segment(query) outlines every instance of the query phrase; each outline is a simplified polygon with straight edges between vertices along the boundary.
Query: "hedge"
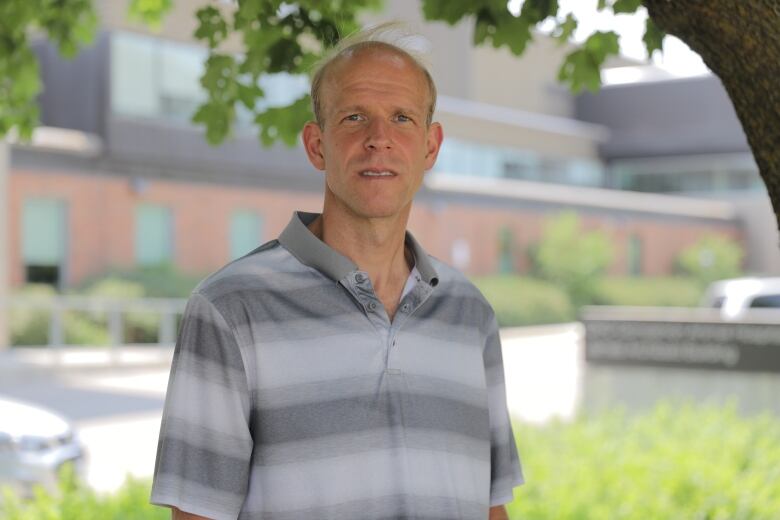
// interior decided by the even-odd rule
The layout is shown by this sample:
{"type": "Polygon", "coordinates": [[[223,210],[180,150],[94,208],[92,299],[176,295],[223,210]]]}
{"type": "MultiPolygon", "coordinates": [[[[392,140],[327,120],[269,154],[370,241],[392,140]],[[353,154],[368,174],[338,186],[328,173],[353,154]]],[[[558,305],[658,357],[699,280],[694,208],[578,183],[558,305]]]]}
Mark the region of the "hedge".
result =
{"type": "Polygon", "coordinates": [[[619,411],[604,412],[592,418],[583,417],[570,424],[555,423],[542,428],[515,424],[518,446],[523,463],[527,484],[515,489],[515,500],[508,508],[511,518],[542,520],[644,520],[648,519],[775,520],[780,512],[780,418],[768,414],[750,417],[741,417],[734,406],[713,406],[661,403],[654,410],[633,416],[619,411]]]}

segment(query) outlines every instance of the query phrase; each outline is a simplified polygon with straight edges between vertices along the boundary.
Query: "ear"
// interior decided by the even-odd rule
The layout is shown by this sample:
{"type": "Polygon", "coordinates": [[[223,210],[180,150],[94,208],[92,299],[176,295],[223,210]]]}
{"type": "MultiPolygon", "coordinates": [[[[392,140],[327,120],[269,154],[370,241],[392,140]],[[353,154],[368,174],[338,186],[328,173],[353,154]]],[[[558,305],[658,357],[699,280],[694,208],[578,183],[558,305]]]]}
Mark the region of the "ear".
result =
{"type": "Polygon", "coordinates": [[[302,138],[303,144],[310,163],[318,170],[325,171],[325,160],[322,139],[322,130],[316,122],[310,121],[303,127],[302,138]]]}
{"type": "Polygon", "coordinates": [[[437,122],[433,122],[427,130],[427,147],[425,159],[425,170],[431,169],[435,164],[443,138],[443,130],[441,124],[437,122]]]}

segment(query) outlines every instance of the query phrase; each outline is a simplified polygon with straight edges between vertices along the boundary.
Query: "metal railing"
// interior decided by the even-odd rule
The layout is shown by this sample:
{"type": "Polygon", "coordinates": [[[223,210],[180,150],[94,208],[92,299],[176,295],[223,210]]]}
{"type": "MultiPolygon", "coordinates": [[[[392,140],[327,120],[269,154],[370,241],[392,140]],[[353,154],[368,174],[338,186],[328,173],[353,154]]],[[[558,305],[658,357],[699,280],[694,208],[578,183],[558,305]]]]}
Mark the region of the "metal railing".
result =
{"type": "Polygon", "coordinates": [[[126,317],[129,313],[154,313],[160,316],[157,339],[157,343],[149,343],[149,345],[163,345],[175,343],[176,337],[176,318],[183,314],[187,300],[180,298],[120,298],[77,296],[55,296],[51,297],[15,296],[6,300],[3,310],[8,313],[10,323],[13,311],[18,309],[49,310],[47,345],[51,347],[57,347],[65,344],[65,333],[64,322],[65,314],[70,311],[81,311],[106,315],[110,347],[126,345],[124,332],[126,317]]]}

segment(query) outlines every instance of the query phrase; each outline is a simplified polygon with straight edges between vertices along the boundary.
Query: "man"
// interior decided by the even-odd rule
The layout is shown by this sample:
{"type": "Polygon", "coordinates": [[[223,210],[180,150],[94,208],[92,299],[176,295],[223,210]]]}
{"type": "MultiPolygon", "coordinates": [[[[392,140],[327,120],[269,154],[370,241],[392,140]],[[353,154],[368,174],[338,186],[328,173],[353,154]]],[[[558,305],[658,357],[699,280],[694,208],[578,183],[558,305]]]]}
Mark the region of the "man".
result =
{"type": "Polygon", "coordinates": [[[406,229],[413,198],[426,171],[434,165],[443,137],[441,124],[431,122],[436,89],[426,69],[405,49],[377,39],[388,32],[385,25],[342,42],[315,74],[311,90],[316,120],[303,128],[304,147],[312,165],[325,173],[325,196],[322,214],[296,212],[280,237],[233,262],[199,284],[189,301],[176,346],[158,447],[152,502],[174,507],[174,518],[257,519],[368,519],[411,518],[462,519],[507,518],[503,505],[512,500],[512,488],[523,480],[506,408],[503,368],[497,324],[491,306],[463,275],[426,253],[406,229]]]}

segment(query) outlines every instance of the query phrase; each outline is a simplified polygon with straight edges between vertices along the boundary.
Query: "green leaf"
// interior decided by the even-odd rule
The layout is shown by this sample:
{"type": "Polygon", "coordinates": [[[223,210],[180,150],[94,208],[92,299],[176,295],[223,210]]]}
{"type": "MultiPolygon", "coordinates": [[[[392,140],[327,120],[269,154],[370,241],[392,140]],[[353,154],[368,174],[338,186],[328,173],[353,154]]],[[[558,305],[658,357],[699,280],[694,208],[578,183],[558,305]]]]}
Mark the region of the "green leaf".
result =
{"type": "Polygon", "coordinates": [[[298,136],[306,122],[313,119],[313,115],[311,111],[311,97],[307,94],[286,107],[272,107],[257,115],[255,121],[260,130],[260,140],[266,148],[278,140],[282,140],[287,146],[292,147],[298,143],[298,136]]]}
{"type": "Polygon", "coordinates": [[[598,0],[597,6],[597,10],[599,11],[603,11],[607,6],[607,0],[598,0]]]}
{"type": "Polygon", "coordinates": [[[577,27],[578,22],[572,13],[568,13],[565,20],[563,22],[559,22],[553,34],[553,35],[559,42],[564,43],[568,41],[572,36],[577,27]]]}
{"type": "Polygon", "coordinates": [[[206,138],[209,143],[213,145],[220,144],[229,134],[235,119],[235,109],[233,104],[210,100],[199,107],[191,119],[195,123],[200,123],[206,126],[206,138]]]}
{"type": "Polygon", "coordinates": [[[591,35],[584,43],[581,48],[570,53],[565,59],[559,70],[558,80],[568,84],[574,93],[579,92],[584,88],[595,92],[600,88],[601,82],[600,69],[607,57],[619,54],[618,35],[612,31],[608,32],[597,32],[591,35]]]}
{"type": "Polygon", "coordinates": [[[210,48],[215,48],[228,36],[228,27],[226,22],[219,11],[213,7],[209,6],[199,9],[196,14],[199,24],[194,34],[195,39],[206,40],[210,48]]]}
{"type": "Polygon", "coordinates": [[[556,17],[559,7],[557,0],[525,0],[521,8],[520,17],[525,19],[530,24],[536,24],[544,20],[549,17],[556,17]]]}
{"type": "Polygon", "coordinates": [[[262,89],[256,84],[246,85],[239,83],[237,85],[238,99],[247,109],[254,110],[258,98],[261,98],[265,95],[262,89]]]}
{"type": "Polygon", "coordinates": [[[132,19],[136,19],[144,23],[153,28],[159,28],[162,24],[163,19],[171,9],[173,5],[172,0],[131,0],[128,9],[128,16],[132,19]]]}
{"type": "Polygon", "coordinates": [[[653,52],[658,51],[663,52],[663,41],[666,35],[653,21],[649,16],[646,21],[645,33],[644,34],[643,39],[647,52],[648,60],[652,57],[653,52]]]}
{"type": "Polygon", "coordinates": [[[641,0],[615,0],[612,5],[612,9],[615,14],[630,13],[634,13],[641,5],[641,0]]]}

